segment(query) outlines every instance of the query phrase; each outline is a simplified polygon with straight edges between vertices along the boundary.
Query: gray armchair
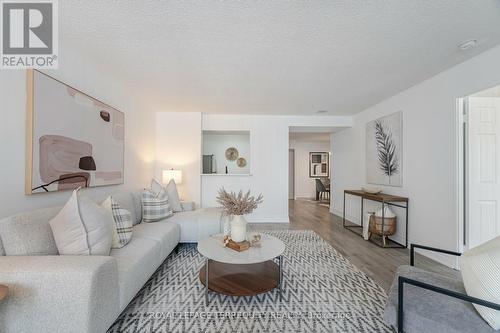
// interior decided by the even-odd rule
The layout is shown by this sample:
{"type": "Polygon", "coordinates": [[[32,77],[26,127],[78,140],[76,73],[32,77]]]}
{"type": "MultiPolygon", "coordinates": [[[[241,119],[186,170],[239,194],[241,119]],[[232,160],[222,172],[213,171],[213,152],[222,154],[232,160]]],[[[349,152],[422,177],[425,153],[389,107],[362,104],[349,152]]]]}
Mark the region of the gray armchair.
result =
{"type": "Polygon", "coordinates": [[[460,257],[461,253],[412,244],[410,255],[410,266],[403,266],[399,267],[395,278],[390,288],[384,316],[387,323],[401,332],[411,333],[416,332],[423,332],[430,333],[434,332],[445,333],[472,332],[476,333],[489,332],[496,332],[479,314],[473,307],[472,303],[500,310],[500,305],[476,298],[467,295],[461,277],[451,278],[421,269],[414,266],[414,249],[419,248],[460,257]]]}

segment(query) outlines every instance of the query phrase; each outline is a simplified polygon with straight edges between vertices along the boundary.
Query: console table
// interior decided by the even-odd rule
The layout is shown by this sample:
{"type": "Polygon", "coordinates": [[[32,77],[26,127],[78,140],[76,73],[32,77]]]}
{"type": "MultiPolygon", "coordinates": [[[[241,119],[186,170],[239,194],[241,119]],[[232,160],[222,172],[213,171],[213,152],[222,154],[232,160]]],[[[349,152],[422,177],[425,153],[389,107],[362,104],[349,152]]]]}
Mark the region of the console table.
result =
{"type": "Polygon", "coordinates": [[[382,230],[384,230],[385,206],[393,206],[405,209],[406,216],[405,221],[405,243],[403,244],[397,242],[387,237],[390,242],[394,244],[385,246],[382,243],[370,238],[370,241],[380,247],[395,248],[408,248],[408,213],[409,199],[407,198],[383,193],[375,194],[368,193],[361,190],[344,190],[343,215],[343,227],[362,237],[364,214],[364,199],[381,203],[382,211],[382,230]],[[346,194],[360,197],[361,201],[361,225],[358,225],[351,223],[351,225],[346,225],[345,211],[346,205],[346,194]],[[361,233],[360,233],[355,230],[361,230],[361,233]]]}

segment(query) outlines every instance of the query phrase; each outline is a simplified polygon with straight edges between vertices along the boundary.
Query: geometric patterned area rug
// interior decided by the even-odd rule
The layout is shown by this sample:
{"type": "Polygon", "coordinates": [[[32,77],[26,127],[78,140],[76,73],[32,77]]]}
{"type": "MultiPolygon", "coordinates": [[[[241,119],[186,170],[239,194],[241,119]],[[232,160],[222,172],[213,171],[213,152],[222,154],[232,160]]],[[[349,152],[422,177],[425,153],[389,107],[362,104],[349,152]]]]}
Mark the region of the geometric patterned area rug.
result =
{"type": "Polygon", "coordinates": [[[277,290],[250,297],[235,297],[222,295],[211,292],[209,306],[205,304],[204,287],[199,280],[198,273],[204,262],[204,257],[198,253],[195,244],[182,244],[178,253],[172,253],[149,280],[109,330],[108,333],[125,332],[255,332],[394,332],[383,322],[383,311],[387,296],[384,290],[365,274],[358,269],[313,231],[295,230],[282,230],[280,231],[263,231],[281,239],[286,245],[283,261],[283,297],[281,301],[277,290]]]}

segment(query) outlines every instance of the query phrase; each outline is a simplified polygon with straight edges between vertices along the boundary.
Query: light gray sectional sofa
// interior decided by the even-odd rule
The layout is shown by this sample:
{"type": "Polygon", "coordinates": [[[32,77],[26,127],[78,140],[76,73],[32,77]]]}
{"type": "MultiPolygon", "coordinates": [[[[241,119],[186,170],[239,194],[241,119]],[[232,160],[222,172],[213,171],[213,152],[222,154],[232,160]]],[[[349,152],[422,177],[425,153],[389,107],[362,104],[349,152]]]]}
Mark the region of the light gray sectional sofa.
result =
{"type": "Polygon", "coordinates": [[[9,285],[9,297],[0,303],[0,333],[55,332],[105,332],[156,270],[180,242],[195,242],[212,234],[220,232],[220,212],[216,209],[206,209],[190,210],[195,205],[183,203],[183,207],[186,211],[176,213],[168,219],[153,223],[142,223],[140,192],[115,194],[113,198],[124,208],[130,211],[134,220],[133,236],[129,244],[120,249],[112,249],[109,256],[59,256],[48,221],[59,212],[60,207],[49,208],[18,214],[0,220],[0,284],[9,285]]]}

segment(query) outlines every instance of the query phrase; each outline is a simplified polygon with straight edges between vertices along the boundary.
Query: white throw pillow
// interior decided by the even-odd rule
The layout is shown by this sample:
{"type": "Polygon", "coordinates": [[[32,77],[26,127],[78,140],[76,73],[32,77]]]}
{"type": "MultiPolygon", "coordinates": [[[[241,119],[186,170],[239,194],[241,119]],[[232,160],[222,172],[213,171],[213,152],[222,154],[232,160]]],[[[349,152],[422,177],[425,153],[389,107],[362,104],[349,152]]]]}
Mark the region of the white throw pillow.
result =
{"type": "Polygon", "coordinates": [[[156,194],[160,192],[163,188],[163,186],[160,182],[155,179],[152,179],[151,182],[151,190],[156,194]]]}
{"type": "Polygon", "coordinates": [[[175,212],[179,212],[183,211],[175,181],[172,178],[169,182],[166,187],[163,187],[157,180],[153,179],[151,183],[151,188],[154,193],[158,193],[163,189],[165,189],[167,194],[170,206],[174,213],[175,212]]]}
{"type": "Polygon", "coordinates": [[[75,190],[68,201],[58,214],[49,222],[59,254],[64,255],[109,255],[112,242],[112,216],[104,209],[86,197],[82,197],[78,194],[78,190],[75,190]]]}
{"type": "MultiPolygon", "coordinates": [[[[500,237],[497,237],[487,242],[463,253],[460,259],[460,266],[464,285],[468,295],[489,301],[495,303],[500,304],[500,237]]],[[[496,330],[500,329],[500,311],[485,307],[473,304],[476,309],[483,318],[492,328],[496,330]]]]}
{"type": "Polygon", "coordinates": [[[128,244],[132,237],[133,227],[133,223],[131,214],[128,210],[124,209],[110,196],[100,205],[111,213],[114,221],[113,228],[112,244],[111,248],[115,248],[116,249],[121,248],[128,244]]]}
{"type": "Polygon", "coordinates": [[[145,189],[142,194],[142,218],[143,222],[156,222],[161,220],[167,218],[173,214],[168,201],[168,197],[164,188],[159,193],[155,193],[151,190],[145,189]]]}

